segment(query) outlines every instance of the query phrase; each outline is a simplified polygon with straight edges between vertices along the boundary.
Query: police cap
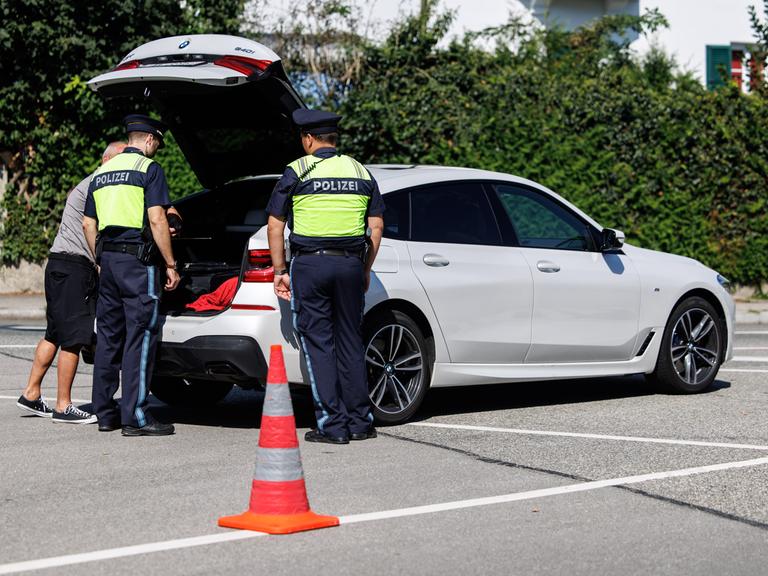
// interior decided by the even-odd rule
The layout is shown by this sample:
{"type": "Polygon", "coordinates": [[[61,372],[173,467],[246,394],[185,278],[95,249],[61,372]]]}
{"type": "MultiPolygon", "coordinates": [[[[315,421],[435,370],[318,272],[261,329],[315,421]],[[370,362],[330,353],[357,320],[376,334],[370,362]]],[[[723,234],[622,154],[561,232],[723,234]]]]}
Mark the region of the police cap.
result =
{"type": "Polygon", "coordinates": [[[133,114],[125,117],[124,121],[127,133],[139,131],[151,134],[159,138],[159,148],[163,147],[164,134],[167,130],[167,125],[160,121],[145,115],[139,114],[133,114]]]}
{"type": "Polygon", "coordinates": [[[297,109],[292,114],[293,121],[299,127],[302,132],[317,135],[337,132],[339,123],[342,117],[331,112],[319,110],[297,109]]]}

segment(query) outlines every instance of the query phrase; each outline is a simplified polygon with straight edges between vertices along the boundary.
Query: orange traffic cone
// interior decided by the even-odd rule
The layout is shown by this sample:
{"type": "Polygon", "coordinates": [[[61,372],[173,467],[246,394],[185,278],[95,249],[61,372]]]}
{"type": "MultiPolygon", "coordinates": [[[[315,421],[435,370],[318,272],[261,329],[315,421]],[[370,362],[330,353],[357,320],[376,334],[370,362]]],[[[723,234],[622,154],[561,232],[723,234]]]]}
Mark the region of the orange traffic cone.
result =
{"type": "Polygon", "coordinates": [[[281,345],[272,345],[271,351],[254,477],[251,492],[249,510],[240,515],[220,517],[217,525],[224,527],[258,531],[273,534],[284,534],[339,525],[339,518],[315,514],[309,507],[299,449],[296,428],[281,345]]]}

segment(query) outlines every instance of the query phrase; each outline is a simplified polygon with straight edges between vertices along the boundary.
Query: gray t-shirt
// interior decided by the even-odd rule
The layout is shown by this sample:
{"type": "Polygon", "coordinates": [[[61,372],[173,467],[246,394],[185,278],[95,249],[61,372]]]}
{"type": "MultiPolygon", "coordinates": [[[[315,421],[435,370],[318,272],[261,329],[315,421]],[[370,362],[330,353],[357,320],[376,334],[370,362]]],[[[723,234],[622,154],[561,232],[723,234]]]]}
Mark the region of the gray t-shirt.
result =
{"type": "Polygon", "coordinates": [[[50,250],[51,253],[64,253],[84,256],[93,262],[93,258],[83,232],[83,217],[88,189],[92,176],[91,174],[74,187],[68,196],[62,216],[60,227],[50,250]]]}

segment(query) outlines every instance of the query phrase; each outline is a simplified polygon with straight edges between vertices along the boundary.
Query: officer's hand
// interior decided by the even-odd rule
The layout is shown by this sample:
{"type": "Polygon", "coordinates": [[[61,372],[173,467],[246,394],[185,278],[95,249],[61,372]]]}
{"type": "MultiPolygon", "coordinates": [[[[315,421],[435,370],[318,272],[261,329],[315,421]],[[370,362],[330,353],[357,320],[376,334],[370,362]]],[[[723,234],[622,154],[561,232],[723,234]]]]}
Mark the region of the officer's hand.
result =
{"type": "Polygon", "coordinates": [[[173,213],[167,215],[169,230],[171,237],[178,237],[180,234],[183,226],[183,222],[181,218],[177,215],[173,213]]]}
{"type": "Polygon", "coordinates": [[[169,268],[166,271],[166,280],[164,288],[167,292],[176,289],[180,281],[180,277],[178,273],[175,269],[169,268]]]}
{"type": "Polygon", "coordinates": [[[370,286],[370,271],[366,271],[364,275],[364,291],[367,292],[370,286]]]}
{"type": "Polygon", "coordinates": [[[290,280],[290,276],[287,274],[282,274],[284,275],[275,276],[274,281],[274,290],[277,297],[284,300],[289,301],[291,300],[290,280]]]}

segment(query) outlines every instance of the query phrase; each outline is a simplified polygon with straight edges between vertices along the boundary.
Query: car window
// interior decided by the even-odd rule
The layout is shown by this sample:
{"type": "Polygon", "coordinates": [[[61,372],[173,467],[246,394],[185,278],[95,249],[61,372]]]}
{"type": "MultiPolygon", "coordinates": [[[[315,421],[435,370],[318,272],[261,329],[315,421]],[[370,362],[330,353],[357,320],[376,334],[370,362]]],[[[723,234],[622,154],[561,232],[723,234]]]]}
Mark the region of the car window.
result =
{"type": "Polygon", "coordinates": [[[384,222],[384,229],[383,236],[387,238],[404,240],[408,238],[410,219],[410,206],[408,192],[388,194],[384,196],[385,205],[384,222]]]}
{"type": "Polygon", "coordinates": [[[449,243],[483,245],[501,245],[501,237],[489,202],[481,185],[477,183],[456,182],[437,185],[411,190],[412,221],[411,240],[415,241],[449,243]]]}
{"type": "Polygon", "coordinates": [[[591,248],[591,238],[588,225],[563,206],[547,196],[525,188],[508,185],[496,185],[495,189],[501,203],[510,220],[520,246],[527,247],[585,251],[591,248]]]}

